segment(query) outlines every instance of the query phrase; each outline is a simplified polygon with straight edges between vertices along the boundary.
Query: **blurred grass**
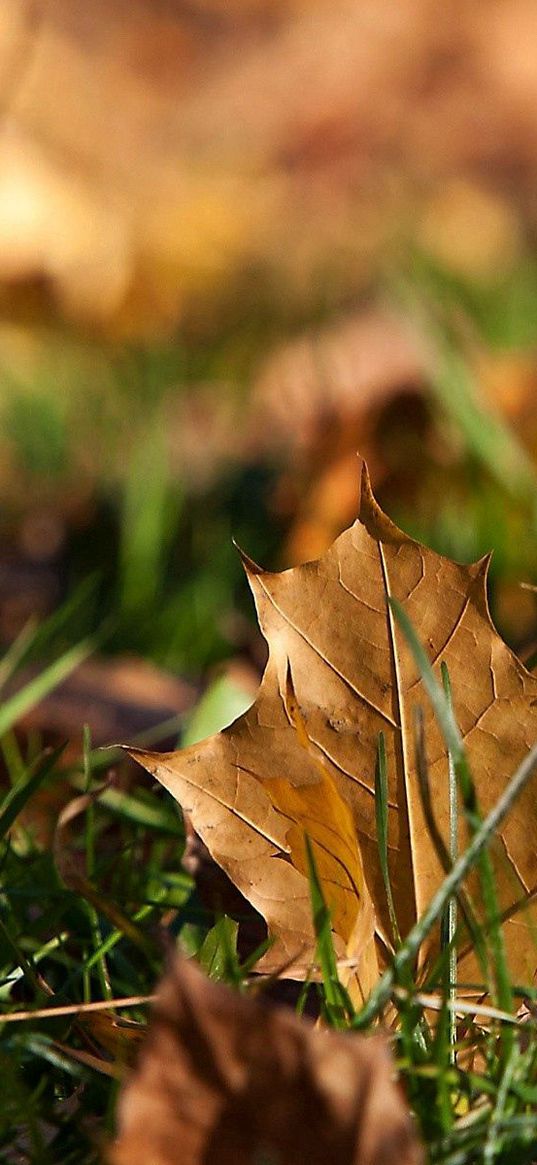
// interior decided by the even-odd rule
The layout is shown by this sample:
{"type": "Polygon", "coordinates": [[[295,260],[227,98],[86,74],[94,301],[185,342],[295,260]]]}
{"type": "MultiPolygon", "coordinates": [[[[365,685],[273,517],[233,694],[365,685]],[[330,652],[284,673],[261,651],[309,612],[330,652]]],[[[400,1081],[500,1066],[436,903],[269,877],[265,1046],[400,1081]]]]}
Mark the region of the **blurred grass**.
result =
{"type": "MultiPolygon", "coordinates": [[[[203,450],[204,424],[186,436],[180,402],[200,384],[215,385],[203,397],[217,424],[222,394],[231,400],[236,432],[247,426],[248,386],[276,334],[267,320],[267,326],[215,336],[212,347],[192,336],[152,348],[113,349],[63,337],[40,342],[21,339],[8,345],[0,380],[1,446],[6,467],[0,481],[4,502],[0,523],[0,540],[11,544],[34,511],[56,516],[64,539],[58,564],[63,592],[69,594],[88,573],[99,574],[99,599],[94,609],[93,626],[106,613],[114,624],[107,649],[135,651],[175,669],[200,670],[242,647],[233,611],[252,612],[238,559],[231,545],[232,536],[257,560],[270,567],[281,563],[284,540],[293,518],[292,497],[285,512],[274,503],[279,481],[290,464],[259,435],[258,450],[203,450]],[[207,471],[200,477],[195,467],[201,463],[207,471]]],[[[474,349],[503,355],[531,351],[537,339],[537,266],[528,261],[493,282],[480,283],[454,276],[417,252],[411,258],[412,281],[391,280],[400,310],[423,335],[431,353],[431,375],[425,394],[433,427],[421,474],[410,494],[381,492],[382,501],[402,526],[440,551],[467,560],[494,549],[493,579],[536,581],[537,403],[533,413],[536,432],[519,435],[476,383],[474,349]]],[[[404,414],[400,432],[400,475],[404,475],[404,414]]],[[[416,465],[409,462],[406,473],[416,476],[416,465]]]]}
{"type": "MultiPolygon", "coordinates": [[[[21,1023],[5,1023],[1,1033],[1,1064],[5,1082],[0,1107],[0,1154],[5,1162],[59,1165],[100,1160],[104,1137],[111,1135],[117,1083],[124,1065],[131,1062],[145,1027],[146,1005],[118,1009],[115,999],[150,996],[172,943],[189,955],[197,954],[210,975],[240,984],[246,976],[236,952],[238,923],[226,918],[217,919],[202,907],[190,877],[180,868],[185,839],[179,807],[161,788],[115,787],[110,762],[121,760],[118,751],[92,751],[89,732],[85,731],[83,753],[79,760],[67,761],[61,749],[34,754],[36,741],[11,738],[6,703],[0,749],[10,786],[0,797],[0,1006],[3,1016],[29,1012],[21,1023]],[[69,824],[60,811],[52,846],[42,840],[41,822],[53,802],[59,810],[68,803],[76,811],[69,824]],[[85,1013],[84,1004],[110,999],[109,1009],[85,1013]],[[57,1015],[30,1014],[43,1009],[60,1009],[57,1015]]],[[[190,734],[215,731],[245,706],[246,698],[239,683],[221,677],[200,704],[190,724],[190,734]]],[[[21,690],[17,702],[27,707],[54,678],[50,668],[21,690]]],[[[66,670],[71,650],[54,664],[56,676],[66,670]]],[[[21,665],[21,651],[4,670],[6,675],[21,665]]],[[[44,646],[44,631],[34,633],[44,646]]]]}
{"type": "MultiPolygon", "coordinates": [[[[209,975],[245,991],[255,954],[245,961],[238,955],[238,920],[204,909],[190,877],[180,867],[185,837],[177,806],[161,787],[115,787],[110,766],[115,757],[92,750],[87,730],[82,758],[66,762],[61,749],[35,754],[35,742],[14,746],[8,732],[0,742],[10,785],[0,804],[0,1000],[3,1022],[0,1058],[5,1081],[0,1108],[0,1148],[8,1165],[88,1165],[101,1159],[104,1138],[111,1135],[119,1078],[135,1055],[145,1029],[146,1007],[171,945],[198,959],[209,975]],[[53,846],[40,841],[41,796],[58,796],[70,814],[60,813],[53,846]],[[97,1012],[83,1009],[93,1001],[104,1003],[97,1012]]],[[[448,745],[473,830],[470,849],[460,856],[427,911],[403,942],[398,939],[393,964],[358,1014],[340,982],[331,937],[331,921],[316,868],[314,846],[307,847],[321,983],[317,984],[318,1003],[327,1023],[342,1029],[370,1028],[379,1015],[398,1023],[392,1035],[398,1070],[432,1161],[455,1165],[479,1162],[506,1165],[534,1161],[537,1138],[536,1101],[537,1040],[533,1018],[516,1027],[510,1014],[512,997],[534,1000],[532,985],[511,985],[505,975],[494,887],[486,848],[498,808],[482,822],[449,695],[437,683],[413,630],[396,608],[448,745]],[[491,916],[481,935],[498,995],[489,1006],[461,1001],[446,976],[452,936],[437,963],[417,987],[412,969],[423,939],[440,920],[462,877],[477,862],[491,916]]],[[[185,741],[217,730],[248,702],[236,683],[218,680],[197,707],[186,730],[185,741]]],[[[376,787],[380,824],[379,845],[384,846],[386,780],[381,742],[376,787]]],[[[535,750],[512,780],[502,799],[504,813],[535,760],[535,750]]]]}
{"type": "MultiPolygon", "coordinates": [[[[259,432],[257,445],[241,447],[242,430],[247,429],[249,392],[259,366],[277,339],[292,338],[299,321],[277,320],[267,311],[266,318],[228,320],[210,343],[193,331],[162,344],[115,347],[64,334],[7,329],[0,380],[1,447],[5,468],[0,474],[0,545],[16,546],[35,513],[57,521],[61,548],[51,562],[66,597],[91,573],[99,577],[95,602],[87,604],[84,629],[73,627],[73,642],[109,618],[108,652],[136,652],[174,670],[198,672],[248,646],[253,612],[232,537],[258,561],[272,568],[285,562],[284,543],[294,518],[292,490],[284,507],[276,503],[282,479],[293,473],[313,488],[317,471],[314,452],[302,451],[295,470],[292,453],[276,450],[259,432]],[[223,399],[230,403],[237,447],[204,447],[207,427],[218,430],[223,399]],[[185,423],[185,401],[196,413],[196,393],[201,387],[208,418],[185,423]]],[[[380,500],[402,526],[440,551],[462,560],[475,559],[493,548],[492,603],[501,626],[516,644],[530,637],[528,609],[520,632],[501,598],[496,606],[494,594],[521,579],[537,583],[537,399],[524,432],[517,432],[479,384],[476,351],[505,362],[521,353],[529,360],[537,339],[537,267],[529,251],[520,263],[486,280],[457,276],[417,249],[400,261],[404,279],[389,266],[385,285],[403,317],[422,337],[429,352],[430,372],[424,393],[431,427],[418,473],[411,444],[405,463],[405,412],[391,441],[399,444],[397,486],[380,484],[380,500]]],[[[314,312],[308,323],[321,330],[330,314],[314,312]]]]}

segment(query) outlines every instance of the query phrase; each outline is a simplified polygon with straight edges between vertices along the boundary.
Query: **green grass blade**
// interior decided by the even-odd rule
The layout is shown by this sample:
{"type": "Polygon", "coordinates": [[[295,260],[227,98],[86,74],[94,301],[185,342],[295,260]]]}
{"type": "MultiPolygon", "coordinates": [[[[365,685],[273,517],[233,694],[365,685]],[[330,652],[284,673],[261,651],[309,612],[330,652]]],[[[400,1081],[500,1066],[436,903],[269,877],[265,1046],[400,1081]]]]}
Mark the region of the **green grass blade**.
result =
{"type": "MultiPolygon", "coordinates": [[[[184,828],[178,812],[174,805],[160,800],[150,792],[142,791],[136,794],[111,786],[100,792],[99,803],[108,811],[118,817],[139,825],[148,830],[170,834],[180,839],[184,838],[184,828]]],[[[85,781],[83,774],[70,772],[70,782],[75,789],[84,790],[85,781]]],[[[97,763],[92,763],[93,773],[102,771],[103,766],[97,750],[92,750],[92,760],[97,757],[97,763]]],[[[116,758],[121,755],[118,750],[115,754],[116,758]]]]}
{"type": "Polygon", "coordinates": [[[240,964],[240,974],[243,982],[247,979],[248,975],[255,969],[256,965],[272,946],[274,941],[273,937],[267,936],[240,964]]]}
{"type": "MultiPolygon", "coordinates": [[[[457,951],[455,943],[457,928],[457,897],[452,897],[448,903],[446,915],[446,937],[449,948],[449,980],[447,994],[449,1000],[454,1003],[457,992],[457,951]]],[[[457,781],[454,760],[448,748],[449,811],[449,854],[451,865],[455,862],[458,855],[458,810],[457,781]]],[[[449,706],[453,708],[452,701],[451,685],[447,664],[442,660],[441,665],[442,684],[445,696],[449,706]]],[[[456,1040],[456,1016],[452,1009],[450,1015],[450,1028],[451,1062],[454,1063],[456,1058],[455,1048],[456,1040]]]]}
{"type": "Polygon", "coordinates": [[[15,965],[20,971],[37,998],[39,998],[46,992],[43,984],[39,979],[34,969],[31,959],[27,957],[21,948],[18,942],[11,933],[5,922],[0,917],[0,934],[6,946],[12,953],[15,961],[15,965]]]}
{"type": "Polygon", "coordinates": [[[381,869],[385,890],[393,941],[396,947],[401,946],[401,938],[397,920],[388,863],[388,792],[386,751],[384,734],[381,730],[378,737],[377,758],[375,773],[375,807],[377,842],[381,869]]]}
{"type": "Polygon", "coordinates": [[[439,1118],[444,1133],[448,1132],[453,1124],[454,1117],[451,1097],[452,1085],[448,1084],[449,1066],[453,1066],[455,1062],[456,1016],[453,1010],[447,1006],[447,995],[443,995],[443,1008],[440,1013],[431,1054],[431,1061],[438,1069],[437,1105],[439,1118]]]}
{"type": "MultiPolygon", "coordinates": [[[[476,835],[482,823],[472,778],[466,756],[463,739],[454,715],[450,700],[437,680],[427,655],[404,608],[395,599],[389,598],[389,602],[413,655],[443,734],[461,793],[467,822],[472,836],[476,835]]],[[[483,847],[478,854],[478,867],[487,926],[486,930],[496,989],[496,1000],[499,1007],[509,1013],[514,1005],[497,896],[494,872],[490,855],[483,847]]],[[[512,1043],[512,1030],[504,1027],[501,1038],[505,1040],[505,1054],[509,1056],[512,1043]]]]}
{"type": "MultiPolygon", "coordinates": [[[[425,739],[423,709],[419,705],[414,708],[414,738],[416,771],[422,810],[428,831],[444,873],[448,874],[454,863],[441,835],[437,822],[432,800],[425,739]]],[[[456,979],[457,959],[456,930],[452,933],[448,928],[447,923],[449,904],[447,910],[440,922],[440,954],[428,971],[428,978],[430,985],[435,985],[441,979],[449,996],[456,979]]],[[[486,946],[480,925],[479,926],[468,892],[461,886],[459,893],[462,912],[471,942],[478,956],[483,973],[484,981],[488,981],[488,964],[486,946]]],[[[454,1038],[454,1022],[452,1018],[451,1029],[454,1038]]]]}
{"type": "Polygon", "coordinates": [[[467,763],[462,736],[448,700],[437,680],[427,654],[417,635],[412,623],[403,606],[394,598],[390,596],[388,602],[410,648],[442,732],[448,748],[452,754],[455,766],[463,766],[467,771],[467,763]]]}
{"type": "Polygon", "coordinates": [[[5,765],[12,785],[17,784],[20,779],[24,778],[25,773],[27,772],[28,766],[23,757],[15,729],[10,729],[0,740],[0,747],[5,765]]]}
{"type": "Polygon", "coordinates": [[[526,449],[511,427],[505,423],[500,414],[482,406],[478,398],[475,381],[466,359],[457,349],[446,333],[437,328],[437,365],[432,387],[446,412],[455,422],[465,439],[467,445],[506,491],[510,495],[530,503],[534,514],[537,501],[537,476],[534,464],[526,449]]]}
{"type": "MultiPolygon", "coordinates": [[[[91,758],[91,734],[89,725],[85,724],[83,732],[83,763],[85,787],[85,792],[88,797],[84,826],[85,840],[86,876],[91,882],[95,873],[95,809],[94,800],[90,792],[92,779],[91,758]]],[[[101,951],[103,939],[98,911],[93,904],[87,902],[87,910],[94,951],[101,951]]],[[[105,954],[101,953],[97,961],[97,972],[103,999],[112,999],[113,992],[105,954]]]]}
{"type": "MultiPolygon", "coordinates": [[[[425,742],[423,710],[418,705],[414,710],[414,735],[416,770],[422,809],[426,824],[440,863],[445,874],[449,873],[453,863],[437,824],[432,802],[425,742]]],[[[461,909],[471,941],[478,955],[485,979],[487,975],[487,954],[482,929],[478,923],[469,894],[462,886],[459,895],[461,909]]],[[[436,971],[433,967],[431,978],[435,980],[436,971]]],[[[445,966],[445,959],[441,958],[442,966],[445,966]]],[[[446,942],[450,941],[446,934],[446,942]]]]}
{"type": "MultiPolygon", "coordinates": [[[[89,973],[107,954],[113,950],[116,945],[127,937],[123,929],[115,928],[109,934],[102,942],[100,946],[94,950],[84,963],[84,970],[89,973]]],[[[132,923],[137,924],[143,922],[151,916],[158,907],[155,903],[142,905],[137,911],[132,914],[132,923]]]]}
{"type": "Polygon", "coordinates": [[[31,618],[23,627],[15,639],[11,644],[0,662],[0,690],[10,680],[33,645],[35,639],[37,623],[35,619],[31,618]]]}
{"type": "Polygon", "coordinates": [[[45,778],[51,773],[65,748],[64,744],[38,760],[36,769],[30,776],[26,776],[9,790],[0,806],[0,839],[4,838],[18,816],[45,778]]]}
{"type": "Polygon", "coordinates": [[[317,955],[321,969],[326,1002],[327,1017],[332,1025],[337,1028],[347,1028],[349,1019],[354,1015],[354,1009],[346,991],[340,982],[337,967],[337,963],[333,944],[330,912],[326,903],[318,873],[310,837],[306,834],[305,839],[311,899],[317,943],[317,955]]]}
{"type": "Polygon", "coordinates": [[[519,1046],[513,1042],[508,1059],[504,1065],[502,1075],[499,1082],[492,1113],[488,1123],[486,1139],[483,1148],[483,1165],[492,1165],[497,1159],[499,1137],[498,1135],[505,1113],[507,1097],[516,1068],[516,1064],[520,1054],[519,1046]]]}
{"type": "MultiPolygon", "coordinates": [[[[41,961],[60,948],[69,936],[67,930],[51,939],[46,943],[32,953],[32,965],[35,969],[41,961]]],[[[14,986],[24,974],[23,969],[19,966],[10,971],[9,980],[0,986],[0,1004],[8,999],[14,986]]]]}
{"type": "Polygon", "coordinates": [[[242,977],[237,957],[238,923],[224,914],[208,932],[197,955],[197,959],[209,978],[217,981],[222,980],[233,981],[237,986],[242,977]]]}
{"type": "Polygon", "coordinates": [[[125,481],[119,553],[120,557],[119,600],[121,613],[127,621],[155,608],[160,598],[165,576],[166,560],[179,516],[179,500],[176,486],[172,488],[164,431],[158,417],[153,417],[134,451],[125,481]]]}
{"type": "Polygon", "coordinates": [[[49,665],[38,675],[1,705],[0,710],[0,737],[6,732],[19,720],[34,707],[69,675],[85,659],[90,655],[94,648],[93,642],[87,640],[65,652],[60,658],[49,665]]]}
{"type": "Polygon", "coordinates": [[[383,1009],[389,1000],[400,973],[413,963],[422,943],[444,911],[450,898],[458,889],[464,879],[477,862],[481,854],[507,815],[519,795],[537,768],[537,744],[523,760],[495,805],[472,838],[466,850],[461,854],[437,891],[421,917],[412,928],[400,949],[396,952],[391,965],[384,974],[354,1022],[353,1026],[362,1029],[370,1025],[383,1009]]]}

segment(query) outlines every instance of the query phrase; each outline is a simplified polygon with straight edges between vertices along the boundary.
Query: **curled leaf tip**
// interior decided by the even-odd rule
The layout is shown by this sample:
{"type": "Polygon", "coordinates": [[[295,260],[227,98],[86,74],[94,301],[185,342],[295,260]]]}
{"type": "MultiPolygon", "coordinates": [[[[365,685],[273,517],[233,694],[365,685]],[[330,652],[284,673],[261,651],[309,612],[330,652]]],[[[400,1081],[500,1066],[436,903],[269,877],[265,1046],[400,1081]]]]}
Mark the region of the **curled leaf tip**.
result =
{"type": "Polygon", "coordinates": [[[233,544],[239,555],[243,566],[247,575],[260,575],[265,573],[264,568],[257,564],[238,544],[234,538],[233,540],[233,544]]]}

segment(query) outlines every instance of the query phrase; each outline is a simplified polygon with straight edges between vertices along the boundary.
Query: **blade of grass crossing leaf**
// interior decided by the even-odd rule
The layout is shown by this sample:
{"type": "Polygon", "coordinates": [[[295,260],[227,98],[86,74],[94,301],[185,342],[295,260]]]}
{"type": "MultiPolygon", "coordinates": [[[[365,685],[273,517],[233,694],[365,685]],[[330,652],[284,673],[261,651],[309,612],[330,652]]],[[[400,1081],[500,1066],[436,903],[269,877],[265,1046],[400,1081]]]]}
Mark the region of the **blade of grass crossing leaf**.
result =
{"type": "MultiPolygon", "coordinates": [[[[445,740],[461,793],[465,812],[471,835],[476,836],[482,823],[476,800],[475,789],[465,753],[463,740],[450,703],[442,687],[437,681],[428,657],[404,608],[394,598],[389,598],[389,602],[413,655],[445,740]]],[[[489,940],[489,948],[495,979],[497,1003],[502,1010],[510,1012],[513,1006],[513,999],[501,924],[492,863],[489,852],[483,847],[478,852],[478,865],[489,940]]],[[[512,1031],[506,1027],[501,1030],[505,1055],[509,1055],[513,1037],[512,1031]]]]}
{"type": "Polygon", "coordinates": [[[388,601],[413,655],[448,747],[453,755],[455,765],[463,764],[467,770],[467,765],[462,736],[453,714],[442,688],[438,683],[426,652],[417,635],[410,619],[403,607],[395,598],[389,596],[388,601]]]}
{"type": "Polygon", "coordinates": [[[354,1021],[353,1026],[360,1029],[369,1026],[380,1013],[388,1002],[401,972],[413,962],[423,941],[441,916],[450,898],[476,863],[480,855],[507,815],[518,796],[537,768],[537,744],[524,759],[495,805],[472,838],[466,850],[458,858],[454,866],[434,895],[421,917],[412,928],[370,997],[354,1021]]]}
{"type": "Polygon", "coordinates": [[[335,1028],[345,1028],[354,1013],[354,1009],[346,991],[339,980],[336,957],[333,944],[330,913],[325,900],[317,869],[311,839],[305,834],[305,840],[311,900],[317,941],[317,955],[322,973],[328,1018],[335,1028]]]}
{"type": "MultiPolygon", "coordinates": [[[[448,997],[451,1002],[455,1000],[457,992],[457,951],[455,943],[457,927],[457,902],[456,897],[452,897],[448,903],[446,915],[447,935],[447,942],[449,946],[449,974],[448,997]]],[[[448,747],[449,812],[449,854],[452,867],[458,855],[458,811],[457,782],[455,768],[451,752],[448,747]]],[[[447,664],[442,660],[441,665],[441,674],[444,693],[450,707],[452,708],[451,686],[447,664]]],[[[451,1009],[449,1018],[450,1028],[451,1062],[455,1063],[456,1057],[455,1046],[457,1037],[455,1012],[451,1009]]]]}
{"type": "MultiPolygon", "coordinates": [[[[430,837],[435,847],[439,861],[445,874],[449,872],[453,864],[437,823],[432,802],[425,742],[423,709],[419,705],[414,708],[414,736],[416,769],[422,809],[430,837]]],[[[486,946],[481,928],[478,924],[469,894],[462,886],[459,892],[461,910],[473,945],[477,953],[484,977],[484,981],[488,981],[488,964],[486,946]]],[[[447,966],[443,950],[440,957],[429,972],[431,981],[435,982],[441,967],[447,966]]],[[[448,941],[446,934],[445,946],[447,950],[448,941]]]]}
{"type": "Polygon", "coordinates": [[[388,864],[388,794],[386,750],[384,733],[381,731],[378,738],[377,757],[375,772],[375,808],[377,840],[381,870],[384,883],[393,941],[396,947],[400,946],[401,940],[395,909],[388,864]]]}

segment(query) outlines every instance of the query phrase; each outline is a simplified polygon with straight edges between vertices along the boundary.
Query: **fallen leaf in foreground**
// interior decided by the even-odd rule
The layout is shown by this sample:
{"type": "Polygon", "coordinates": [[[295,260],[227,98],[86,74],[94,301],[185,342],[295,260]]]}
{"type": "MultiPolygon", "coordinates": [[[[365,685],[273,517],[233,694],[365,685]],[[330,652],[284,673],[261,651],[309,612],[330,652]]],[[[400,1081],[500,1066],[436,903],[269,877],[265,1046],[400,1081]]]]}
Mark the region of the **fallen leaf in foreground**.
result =
{"type": "MultiPolygon", "coordinates": [[[[483,813],[491,810],[512,774],[537,739],[537,680],[508,649],[490,621],[486,595],[486,560],[464,567],[436,554],[400,531],[376,504],[364,466],[359,520],[341,535],[321,559],[281,573],[269,573],[245,561],[262,629],[269,645],[269,659],[255,704],[227,730],[176,754],[131,752],[177,799],[214,858],[267,921],[274,943],[261,968],[275,972],[287,963],[289,976],[302,977],[315,956],[309,889],[298,834],[310,833],[332,919],[336,954],[355,960],[359,986],[365,994],[373,971],[367,926],[389,937],[390,924],[376,836],[375,769],[379,731],[385,734],[388,772],[388,843],[389,871],[400,932],[404,937],[444,877],[422,808],[416,768],[413,714],[418,704],[424,711],[432,806],[445,846],[449,846],[449,794],[447,750],[411,653],[389,605],[390,596],[402,603],[439,679],[442,661],[448,666],[455,708],[483,813]],[[304,746],[287,698],[289,672],[308,747],[304,746]]],[[[506,912],[535,889],[537,880],[537,800],[533,778],[515,804],[491,850],[501,909],[506,912]]],[[[509,918],[504,928],[511,975],[516,983],[532,983],[537,962],[534,926],[537,914],[533,904],[509,918]]],[[[469,961],[462,964],[462,975],[475,982],[477,970],[469,961]]],[[[461,823],[459,846],[468,840],[461,823]]],[[[437,934],[422,954],[434,951],[437,934]]],[[[479,908],[478,887],[470,884],[479,908]]]]}
{"type": "Polygon", "coordinates": [[[370,1038],[319,1030],[289,1010],[275,1007],[206,979],[193,964],[179,959],[162,984],[149,1035],[136,1072],[119,1101],[119,1135],[111,1154],[111,1165],[252,1165],[256,1162],[268,1165],[324,1165],[331,1161],[341,1165],[385,1165],[416,1165],[422,1158],[403,1099],[393,1079],[393,1067],[384,1041],[379,1037],[370,1038]]]}

